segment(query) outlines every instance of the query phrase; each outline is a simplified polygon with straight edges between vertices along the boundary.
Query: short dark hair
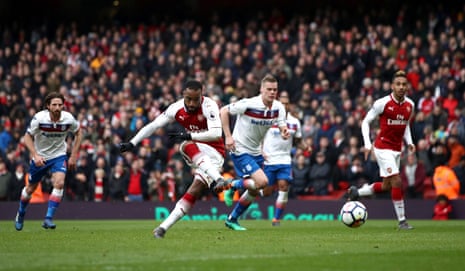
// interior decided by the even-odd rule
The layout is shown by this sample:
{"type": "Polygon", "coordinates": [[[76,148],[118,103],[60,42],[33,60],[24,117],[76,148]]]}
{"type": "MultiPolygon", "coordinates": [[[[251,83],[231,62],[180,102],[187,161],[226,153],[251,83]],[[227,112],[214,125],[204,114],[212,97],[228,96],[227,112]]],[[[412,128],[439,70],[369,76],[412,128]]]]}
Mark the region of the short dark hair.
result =
{"type": "Polygon", "coordinates": [[[190,80],[185,83],[185,89],[189,89],[199,91],[197,90],[202,90],[203,86],[202,83],[196,80],[190,80]]]}
{"type": "Polygon", "coordinates": [[[45,101],[45,106],[51,105],[50,104],[52,99],[56,98],[60,98],[64,104],[65,100],[64,95],[58,92],[50,92],[45,98],[44,103],[45,101]]]}
{"type": "Polygon", "coordinates": [[[407,75],[405,71],[403,70],[399,70],[395,72],[392,79],[393,82],[396,78],[401,77],[407,78],[407,75]]]}

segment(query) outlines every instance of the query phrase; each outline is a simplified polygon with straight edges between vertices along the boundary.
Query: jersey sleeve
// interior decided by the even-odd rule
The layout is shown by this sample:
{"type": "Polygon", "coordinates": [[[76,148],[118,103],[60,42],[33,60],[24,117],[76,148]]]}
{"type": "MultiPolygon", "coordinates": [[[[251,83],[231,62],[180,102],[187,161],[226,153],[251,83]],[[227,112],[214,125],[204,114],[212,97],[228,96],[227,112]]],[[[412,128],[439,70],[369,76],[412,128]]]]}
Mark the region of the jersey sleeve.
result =
{"type": "Polygon", "coordinates": [[[142,141],[143,139],[148,137],[152,135],[156,130],[164,126],[174,119],[174,118],[170,117],[170,106],[167,110],[160,115],[151,122],[139,130],[137,133],[130,141],[132,144],[136,145],[142,141]]]}
{"type": "Polygon", "coordinates": [[[28,132],[31,136],[35,136],[39,131],[39,121],[36,114],[32,119],[27,129],[27,134],[28,132]]]}
{"type": "Polygon", "coordinates": [[[362,122],[361,127],[362,135],[365,149],[371,149],[372,145],[371,139],[370,136],[370,123],[383,112],[383,110],[384,104],[380,101],[382,100],[377,100],[370,109],[367,113],[362,122]]]}
{"type": "Polygon", "coordinates": [[[248,106],[248,103],[250,99],[242,99],[234,103],[232,103],[228,105],[229,113],[232,115],[236,115],[241,114],[245,112],[248,106]]]}

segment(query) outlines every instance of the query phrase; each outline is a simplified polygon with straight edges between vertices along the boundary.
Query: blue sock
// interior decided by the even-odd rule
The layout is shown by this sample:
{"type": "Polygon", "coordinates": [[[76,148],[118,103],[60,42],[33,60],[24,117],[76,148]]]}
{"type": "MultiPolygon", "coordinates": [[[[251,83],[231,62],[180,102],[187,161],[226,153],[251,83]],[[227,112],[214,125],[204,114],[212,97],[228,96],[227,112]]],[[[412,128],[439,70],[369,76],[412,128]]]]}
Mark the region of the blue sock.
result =
{"type": "Polygon", "coordinates": [[[231,186],[232,184],[231,188],[235,190],[245,189],[244,188],[244,183],[243,179],[236,179],[232,181],[231,186]]]}
{"type": "Polygon", "coordinates": [[[237,220],[239,216],[243,214],[248,208],[250,206],[251,202],[247,205],[242,205],[239,201],[235,206],[233,210],[229,216],[228,218],[233,221],[237,220]]]}
{"type": "Polygon", "coordinates": [[[282,208],[276,208],[274,218],[279,220],[282,214],[283,210],[282,208]]]}
{"type": "Polygon", "coordinates": [[[28,204],[29,206],[29,201],[24,201],[20,200],[19,205],[19,207],[18,212],[22,214],[24,214],[26,211],[28,204]]]}
{"type": "Polygon", "coordinates": [[[59,202],[49,200],[47,212],[45,218],[48,219],[52,219],[55,213],[55,212],[59,205],[59,202]]]}

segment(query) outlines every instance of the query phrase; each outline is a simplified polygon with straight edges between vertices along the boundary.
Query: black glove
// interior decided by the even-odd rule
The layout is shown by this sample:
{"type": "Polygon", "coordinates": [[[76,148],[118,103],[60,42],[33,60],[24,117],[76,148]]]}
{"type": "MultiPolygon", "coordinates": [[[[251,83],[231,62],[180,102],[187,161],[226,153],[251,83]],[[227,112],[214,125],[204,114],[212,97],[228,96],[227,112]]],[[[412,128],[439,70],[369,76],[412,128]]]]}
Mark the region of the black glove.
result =
{"type": "Polygon", "coordinates": [[[133,143],[129,142],[127,143],[120,143],[119,149],[120,151],[120,153],[129,152],[127,151],[132,151],[135,147],[133,143]]]}
{"type": "Polygon", "coordinates": [[[168,133],[169,138],[172,140],[179,140],[183,141],[188,140],[192,140],[191,134],[183,132],[178,132],[174,133],[168,133]]]}

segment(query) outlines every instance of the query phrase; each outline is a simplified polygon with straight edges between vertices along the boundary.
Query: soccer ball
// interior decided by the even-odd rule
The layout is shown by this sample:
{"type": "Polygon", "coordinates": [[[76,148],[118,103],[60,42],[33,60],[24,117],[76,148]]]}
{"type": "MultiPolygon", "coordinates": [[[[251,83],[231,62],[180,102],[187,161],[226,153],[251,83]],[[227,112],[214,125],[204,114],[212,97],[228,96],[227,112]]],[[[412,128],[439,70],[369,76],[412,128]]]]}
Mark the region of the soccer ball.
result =
{"type": "Polygon", "coordinates": [[[365,205],[358,201],[347,201],[343,206],[340,212],[340,218],[342,222],[343,223],[347,226],[353,228],[357,228],[364,224],[367,219],[368,214],[365,205]]]}

